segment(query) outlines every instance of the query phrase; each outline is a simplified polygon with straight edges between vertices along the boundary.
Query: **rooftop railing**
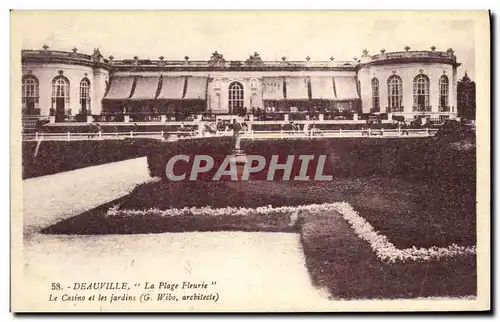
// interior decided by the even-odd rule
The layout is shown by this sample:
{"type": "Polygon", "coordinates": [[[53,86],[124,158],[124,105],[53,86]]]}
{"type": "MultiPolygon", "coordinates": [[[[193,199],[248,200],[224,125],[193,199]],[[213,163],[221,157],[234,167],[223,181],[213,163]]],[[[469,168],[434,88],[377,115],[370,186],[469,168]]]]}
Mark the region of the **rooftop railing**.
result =
{"type": "Polygon", "coordinates": [[[402,51],[400,52],[393,52],[380,54],[372,55],[368,61],[375,61],[397,59],[405,59],[426,58],[436,58],[445,59],[456,60],[456,56],[454,55],[452,51],[442,52],[444,51],[402,51]]]}
{"type": "MultiPolygon", "coordinates": [[[[128,59],[115,59],[111,57],[108,60],[101,57],[103,62],[112,66],[121,67],[168,67],[201,68],[233,68],[237,67],[254,68],[353,68],[358,65],[358,61],[338,61],[332,60],[324,61],[300,60],[260,61],[238,60],[221,60],[217,61],[209,60],[175,60],[157,59],[140,59],[136,57],[128,59]]],[[[52,58],[69,59],[91,62],[93,61],[93,56],[74,52],[69,52],[53,50],[22,50],[21,54],[23,58],[51,57],[52,58]]]]}
{"type": "MultiPolygon", "coordinates": [[[[137,56],[130,59],[125,59],[117,60],[110,56],[110,59],[105,59],[101,56],[99,60],[109,65],[120,67],[168,67],[201,68],[235,68],[239,67],[250,68],[345,68],[355,68],[360,63],[367,63],[388,60],[409,59],[407,60],[423,58],[433,59],[444,59],[457,62],[453,49],[447,51],[409,51],[391,52],[362,57],[361,60],[354,59],[350,61],[337,61],[332,58],[327,61],[300,60],[272,60],[268,61],[262,60],[227,60],[223,59],[217,60],[191,60],[186,56],[186,60],[165,60],[163,56],[158,59],[140,59],[137,56]]],[[[93,61],[93,55],[88,55],[75,52],[69,52],[53,50],[22,50],[22,57],[26,58],[37,57],[51,57],[65,59],[63,58],[90,62],[93,61]]]]}
{"type": "Polygon", "coordinates": [[[91,60],[92,56],[76,52],[55,51],[51,50],[23,50],[21,54],[22,54],[23,57],[30,56],[50,56],[54,57],[73,58],[81,59],[86,60],[91,60]]]}
{"type": "Polygon", "coordinates": [[[258,64],[252,63],[247,63],[244,61],[226,61],[213,64],[208,61],[194,60],[187,61],[177,60],[134,60],[126,59],[124,60],[116,60],[110,61],[110,65],[117,66],[131,67],[136,66],[180,67],[193,68],[199,67],[206,68],[210,67],[223,68],[239,67],[254,68],[298,68],[296,67],[305,68],[330,68],[334,67],[339,68],[354,68],[358,63],[354,61],[283,61],[264,61],[258,64]]]}

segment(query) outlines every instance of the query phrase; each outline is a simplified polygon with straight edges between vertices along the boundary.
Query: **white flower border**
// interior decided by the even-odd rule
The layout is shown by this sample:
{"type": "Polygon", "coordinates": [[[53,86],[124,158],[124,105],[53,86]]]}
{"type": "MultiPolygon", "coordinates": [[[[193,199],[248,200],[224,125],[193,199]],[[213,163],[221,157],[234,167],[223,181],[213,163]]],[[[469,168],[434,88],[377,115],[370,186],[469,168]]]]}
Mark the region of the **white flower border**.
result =
{"type": "Polygon", "coordinates": [[[400,249],[390,242],[386,236],[380,234],[346,202],[338,202],[336,203],[312,204],[308,205],[276,207],[268,206],[253,208],[231,207],[221,208],[201,207],[197,207],[161,210],[156,208],[144,210],[121,210],[116,206],[109,209],[105,216],[118,217],[155,216],[165,217],[184,216],[238,216],[279,214],[290,215],[290,225],[294,225],[301,216],[318,212],[322,213],[333,210],[339,213],[349,224],[359,238],[368,242],[371,248],[378,257],[382,260],[390,262],[428,261],[438,259],[449,258],[463,255],[468,256],[476,254],[476,246],[466,247],[453,244],[447,247],[416,248],[414,245],[412,248],[400,249]]]}
{"type": "Polygon", "coordinates": [[[400,249],[390,242],[387,237],[376,232],[373,227],[363,218],[346,202],[332,204],[333,208],[338,211],[351,226],[356,234],[362,239],[368,242],[371,248],[380,259],[391,262],[402,261],[400,262],[417,261],[428,261],[436,259],[448,258],[465,255],[476,255],[476,246],[466,247],[453,244],[447,247],[438,247],[434,246],[429,248],[416,248],[414,245],[412,248],[400,249]]]}

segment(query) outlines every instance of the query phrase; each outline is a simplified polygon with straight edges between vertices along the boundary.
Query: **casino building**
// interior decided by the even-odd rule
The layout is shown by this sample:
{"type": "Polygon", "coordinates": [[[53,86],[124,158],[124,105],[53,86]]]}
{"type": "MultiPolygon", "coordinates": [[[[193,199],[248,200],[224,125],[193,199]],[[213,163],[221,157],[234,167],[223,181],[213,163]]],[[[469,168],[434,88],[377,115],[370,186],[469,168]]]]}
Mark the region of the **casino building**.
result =
{"type": "Polygon", "coordinates": [[[355,58],[351,61],[338,61],[333,57],[325,61],[314,61],[307,57],[302,61],[289,61],[285,56],[279,61],[266,61],[256,52],[245,60],[229,61],[216,51],[206,61],[192,60],[187,56],[182,60],[170,60],[160,57],[156,60],[139,58],[116,60],[110,55],[106,60],[97,48],[91,55],[79,53],[75,47],[72,52],[54,51],[45,46],[40,50],[22,50],[22,108],[23,122],[46,117],[51,123],[64,122],[163,122],[196,118],[206,115],[250,115],[254,117],[279,120],[306,119],[314,115],[320,119],[360,119],[369,115],[377,114],[384,119],[404,118],[408,120],[423,117],[433,120],[442,120],[456,115],[457,95],[457,60],[453,50],[437,51],[435,47],[422,51],[413,51],[408,47],[399,52],[386,52],[382,49],[379,54],[371,55],[365,49],[359,59],[355,58]]]}

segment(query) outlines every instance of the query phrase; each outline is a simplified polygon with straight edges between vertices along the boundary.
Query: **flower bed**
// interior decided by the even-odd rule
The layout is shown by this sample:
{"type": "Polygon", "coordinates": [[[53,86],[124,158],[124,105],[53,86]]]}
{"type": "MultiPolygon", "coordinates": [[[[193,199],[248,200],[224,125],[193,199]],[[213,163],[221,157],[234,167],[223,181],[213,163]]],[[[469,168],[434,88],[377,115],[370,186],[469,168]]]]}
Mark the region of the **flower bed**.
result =
{"type": "Polygon", "coordinates": [[[476,246],[465,247],[454,244],[447,247],[442,247],[418,248],[414,246],[412,248],[400,249],[390,242],[387,237],[376,232],[372,226],[351,207],[348,203],[343,202],[332,204],[332,208],[339,212],[350,225],[356,234],[362,239],[368,242],[371,248],[380,259],[390,262],[401,261],[401,262],[412,261],[427,261],[431,260],[466,255],[475,255],[476,251],[476,246]]]}
{"type": "Polygon", "coordinates": [[[465,247],[454,244],[447,247],[440,247],[420,248],[414,247],[406,249],[399,249],[388,240],[387,237],[376,232],[372,226],[367,222],[346,202],[338,203],[313,204],[309,205],[277,207],[268,206],[253,208],[231,207],[222,208],[202,207],[187,207],[179,209],[167,209],[163,210],[152,208],[153,209],[140,210],[120,209],[116,206],[109,209],[105,216],[118,218],[137,217],[166,217],[189,216],[213,217],[242,216],[273,216],[278,215],[287,217],[289,221],[289,226],[294,226],[307,216],[320,213],[333,213],[338,212],[351,226],[358,237],[368,242],[371,248],[380,259],[388,262],[427,261],[451,257],[475,255],[476,247],[465,247]]]}
{"type": "Polygon", "coordinates": [[[275,207],[330,203],[346,201],[355,209],[380,233],[386,236],[399,249],[410,248],[414,245],[418,247],[429,248],[433,246],[446,247],[454,243],[464,246],[472,246],[476,244],[476,234],[474,198],[471,194],[461,193],[445,195],[448,190],[443,190],[434,184],[424,184],[417,182],[407,182],[400,179],[375,176],[367,178],[340,178],[326,182],[272,182],[264,181],[228,182],[218,181],[152,182],[139,185],[120,202],[120,208],[141,210],[155,208],[162,210],[174,208],[197,207],[209,206],[213,208],[237,207],[254,208],[270,205],[275,207]],[[466,202],[470,198],[472,202],[466,202]]]}
{"type": "Polygon", "coordinates": [[[48,234],[81,235],[128,234],[144,234],[174,232],[205,232],[228,231],[265,232],[298,232],[297,222],[292,220],[289,214],[282,211],[262,213],[233,209],[209,209],[208,207],[200,208],[171,209],[167,211],[161,211],[157,209],[139,210],[126,210],[118,208],[119,201],[109,205],[99,207],[74,217],[64,220],[44,229],[41,233],[48,234]]]}
{"type": "Polygon", "coordinates": [[[342,215],[338,214],[333,215],[324,213],[310,216],[302,225],[300,230],[301,242],[312,283],[318,287],[328,289],[333,299],[391,299],[433,297],[456,297],[476,295],[477,291],[476,256],[466,256],[444,257],[426,260],[389,261],[380,259],[374,251],[369,243],[359,237],[342,215]]]}

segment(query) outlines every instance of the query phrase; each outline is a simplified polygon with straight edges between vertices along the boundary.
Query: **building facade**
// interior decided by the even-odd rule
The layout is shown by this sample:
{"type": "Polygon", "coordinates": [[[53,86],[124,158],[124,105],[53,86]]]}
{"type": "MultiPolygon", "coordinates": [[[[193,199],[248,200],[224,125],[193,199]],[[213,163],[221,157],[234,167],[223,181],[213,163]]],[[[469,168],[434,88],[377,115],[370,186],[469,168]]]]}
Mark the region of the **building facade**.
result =
{"type": "Polygon", "coordinates": [[[128,60],[114,60],[112,55],[106,60],[97,48],[92,55],[78,53],[76,48],[71,52],[54,51],[45,46],[42,50],[22,50],[22,111],[25,118],[49,117],[56,122],[79,121],[140,121],[163,122],[202,114],[221,115],[308,115],[320,114],[322,118],[342,115],[350,119],[373,113],[383,115],[390,119],[395,116],[411,119],[421,117],[444,119],[456,115],[457,97],[457,67],[460,66],[452,49],[437,52],[433,46],[430,51],[412,51],[406,46],[405,51],[388,53],[383,50],[378,55],[369,55],[365,49],[361,57],[348,61],[336,61],[333,57],[326,61],[313,61],[308,57],[303,61],[289,61],[284,57],[279,61],[264,61],[257,52],[242,61],[227,61],[219,52],[214,52],[208,61],[194,61],[186,57],[183,61],[167,60],[161,57],[157,60],[135,58],[128,60]]]}

